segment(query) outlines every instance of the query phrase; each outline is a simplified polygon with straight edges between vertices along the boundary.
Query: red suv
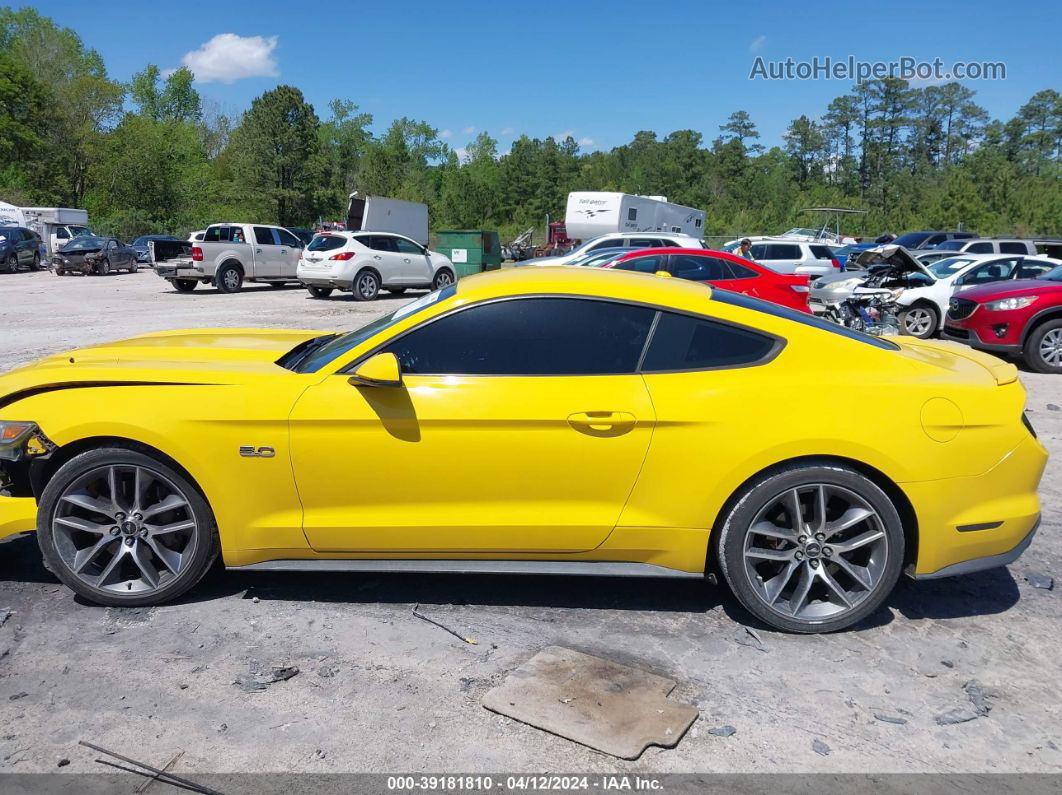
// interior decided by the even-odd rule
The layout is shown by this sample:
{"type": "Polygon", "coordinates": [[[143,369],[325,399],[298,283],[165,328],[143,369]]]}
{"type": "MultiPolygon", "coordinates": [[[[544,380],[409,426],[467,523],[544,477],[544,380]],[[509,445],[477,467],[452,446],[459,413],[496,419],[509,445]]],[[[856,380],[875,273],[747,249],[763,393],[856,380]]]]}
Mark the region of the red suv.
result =
{"type": "Polygon", "coordinates": [[[724,252],[701,249],[671,248],[664,247],[634,251],[602,264],[601,267],[650,273],[664,271],[676,278],[705,282],[722,289],[745,294],[801,311],[809,312],[808,302],[809,292],[807,275],[781,274],[741,257],[724,252]]]}
{"type": "Polygon", "coordinates": [[[1062,373],[1062,264],[1038,278],[997,282],[963,290],[951,298],[942,334],[945,339],[966,343],[975,348],[994,352],[1021,356],[1030,368],[1043,373],[1062,373]]]}

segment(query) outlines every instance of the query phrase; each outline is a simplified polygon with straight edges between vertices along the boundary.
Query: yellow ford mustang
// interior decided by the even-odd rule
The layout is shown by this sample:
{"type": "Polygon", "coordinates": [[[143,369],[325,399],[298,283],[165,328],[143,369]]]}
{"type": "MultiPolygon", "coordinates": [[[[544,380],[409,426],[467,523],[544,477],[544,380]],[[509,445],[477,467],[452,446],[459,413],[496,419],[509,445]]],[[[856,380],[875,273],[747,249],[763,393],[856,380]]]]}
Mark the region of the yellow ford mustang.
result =
{"type": "Polygon", "coordinates": [[[72,590],[99,604],[142,605],[171,600],[197,583],[220,552],[227,567],[277,570],[518,572],[723,578],[748,610],[774,627],[802,633],[846,628],[879,608],[903,570],[917,578],[948,576],[1010,563],[1029,545],[1040,515],[1036,491],[1047,457],[1023,415],[1024,393],[1012,365],[953,343],[871,338],[756,299],[656,276],[585,268],[525,268],[474,276],[411,303],[353,333],[197,329],[154,334],[53,356],[0,377],[0,462],[8,496],[0,497],[0,536],[36,527],[45,562],[72,590]]]}

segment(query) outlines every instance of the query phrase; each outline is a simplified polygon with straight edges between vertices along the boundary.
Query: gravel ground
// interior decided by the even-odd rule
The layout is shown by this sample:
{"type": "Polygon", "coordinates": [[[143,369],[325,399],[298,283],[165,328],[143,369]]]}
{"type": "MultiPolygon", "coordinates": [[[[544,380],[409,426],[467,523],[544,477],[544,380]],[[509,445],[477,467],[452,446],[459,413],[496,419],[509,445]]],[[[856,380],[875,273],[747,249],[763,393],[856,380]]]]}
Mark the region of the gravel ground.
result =
{"type": "MultiPolygon", "coordinates": [[[[1041,531],[1023,558],[1009,568],[929,583],[902,582],[884,609],[858,630],[830,636],[792,637],[757,627],[723,590],[685,581],[580,580],[542,577],[374,576],[212,572],[185,600],[158,608],[121,610],[84,605],[42,568],[32,535],[0,546],[0,772],[100,771],[78,740],[85,739],[159,766],[183,749],[176,773],[409,771],[1040,772],[1062,772],[1061,591],[1034,588],[1024,580],[1029,572],[1062,576],[1062,379],[1023,372],[1033,422],[1053,455],[1042,489],[1045,512],[1041,531]],[[702,715],[675,749],[649,748],[637,762],[622,762],[488,712],[478,704],[484,693],[545,645],[567,646],[654,671],[679,681],[672,697],[698,705],[702,715]],[[297,665],[298,675],[251,693],[233,684],[238,676],[273,665],[297,665]],[[471,646],[410,614],[416,602],[424,613],[479,641],[471,646]],[[973,719],[941,726],[936,719],[949,713],[973,719]],[[730,737],[708,732],[727,723],[737,729],[730,737]]],[[[353,328],[409,299],[388,297],[367,305],[340,298],[313,301],[304,290],[252,286],[234,297],[201,288],[191,295],[177,294],[151,272],[98,278],[56,277],[46,272],[0,276],[0,370],[81,344],[167,328],[223,326],[353,328]]]]}

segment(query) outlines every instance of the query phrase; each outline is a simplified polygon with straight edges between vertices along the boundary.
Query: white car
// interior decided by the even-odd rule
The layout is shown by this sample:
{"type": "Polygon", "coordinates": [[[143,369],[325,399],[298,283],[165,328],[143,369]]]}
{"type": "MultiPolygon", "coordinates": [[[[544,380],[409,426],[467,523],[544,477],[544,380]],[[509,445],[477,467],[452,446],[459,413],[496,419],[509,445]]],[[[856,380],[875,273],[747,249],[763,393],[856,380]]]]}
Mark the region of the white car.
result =
{"type": "Polygon", "coordinates": [[[1034,279],[1062,264],[1062,260],[1016,255],[984,254],[959,254],[923,266],[923,271],[933,280],[928,285],[905,289],[896,300],[900,310],[899,323],[902,333],[925,339],[933,335],[940,327],[952,295],[972,286],[1011,279],[1034,279]]]}
{"type": "Polygon", "coordinates": [[[585,242],[563,255],[537,258],[519,263],[523,265],[566,265],[580,258],[587,253],[605,248],[628,248],[635,249],[659,247],[707,248],[703,240],[695,237],[670,233],[645,232],[641,233],[617,232],[602,235],[585,242]]]}
{"type": "Polygon", "coordinates": [[[1013,238],[978,238],[974,239],[956,239],[944,241],[933,248],[933,252],[947,251],[953,254],[1004,254],[1036,256],[1038,252],[1033,241],[1013,238]]]}
{"type": "Polygon", "coordinates": [[[330,232],[316,235],[303,251],[297,267],[297,277],[315,298],[326,298],[335,290],[351,292],[355,300],[366,301],[375,299],[382,288],[397,295],[410,288],[436,290],[455,283],[456,272],[452,263],[445,255],[430,250],[411,239],[394,233],[370,232],[330,232]]]}
{"type": "Polygon", "coordinates": [[[839,272],[840,263],[834,256],[834,250],[828,244],[791,240],[773,240],[767,241],[752,242],[751,255],[755,262],[779,273],[807,275],[812,278],[839,272]]]}

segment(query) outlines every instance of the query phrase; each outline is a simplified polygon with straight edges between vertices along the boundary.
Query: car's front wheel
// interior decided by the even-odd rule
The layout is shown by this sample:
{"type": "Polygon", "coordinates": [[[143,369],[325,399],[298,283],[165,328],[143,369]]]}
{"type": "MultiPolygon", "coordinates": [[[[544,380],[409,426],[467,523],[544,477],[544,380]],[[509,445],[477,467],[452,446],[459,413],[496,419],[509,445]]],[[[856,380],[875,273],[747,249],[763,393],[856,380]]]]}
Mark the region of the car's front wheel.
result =
{"type": "Polygon", "coordinates": [[[38,511],[38,541],[48,567],[74,592],[97,604],[120,606],[152,605],[169,601],[184,593],[200,580],[220,551],[214,516],[202,495],[185,476],[150,456],[120,448],[102,448],[79,454],[60,467],[44,489],[38,511]]]}
{"type": "Polygon", "coordinates": [[[437,290],[442,289],[453,284],[455,280],[453,273],[446,269],[440,269],[435,275],[433,280],[432,287],[433,290],[437,290]]]}
{"type": "Polygon", "coordinates": [[[931,338],[937,330],[939,323],[937,312],[931,307],[925,304],[916,304],[902,311],[898,319],[902,330],[904,334],[923,339],[931,338]]]}
{"type": "Polygon", "coordinates": [[[1027,364],[1037,372],[1053,374],[1062,374],[1062,319],[1048,321],[1035,328],[1029,336],[1025,346],[1024,357],[1027,364]]]}
{"type": "Polygon", "coordinates": [[[723,522],[717,541],[717,554],[724,578],[741,604],[763,622],[783,631],[802,633],[829,632],[847,628],[875,612],[891,592],[901,572],[904,555],[904,536],[900,517],[891,500],[877,484],[852,469],[827,463],[790,465],[751,483],[738,497],[723,522]]]}

